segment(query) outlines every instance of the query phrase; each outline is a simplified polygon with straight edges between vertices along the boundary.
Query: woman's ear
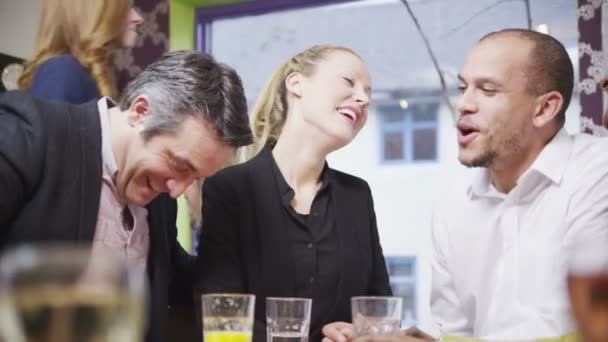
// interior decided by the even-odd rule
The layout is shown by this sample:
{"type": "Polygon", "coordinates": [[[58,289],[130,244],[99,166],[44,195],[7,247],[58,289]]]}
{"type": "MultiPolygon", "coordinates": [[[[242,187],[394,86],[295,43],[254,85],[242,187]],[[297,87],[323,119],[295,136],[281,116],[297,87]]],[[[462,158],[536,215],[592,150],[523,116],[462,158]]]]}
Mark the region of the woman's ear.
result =
{"type": "Polygon", "coordinates": [[[285,85],[288,92],[289,93],[294,95],[299,98],[302,94],[302,81],[303,75],[298,72],[292,72],[286,77],[285,81],[285,85]]]}

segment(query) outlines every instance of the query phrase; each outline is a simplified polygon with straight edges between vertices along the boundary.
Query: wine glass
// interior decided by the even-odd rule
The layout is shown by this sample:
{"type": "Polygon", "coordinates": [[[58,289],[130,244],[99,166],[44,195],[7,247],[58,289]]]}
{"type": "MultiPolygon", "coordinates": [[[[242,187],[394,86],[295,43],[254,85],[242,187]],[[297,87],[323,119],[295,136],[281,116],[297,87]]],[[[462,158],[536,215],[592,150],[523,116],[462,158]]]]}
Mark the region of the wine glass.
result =
{"type": "Polygon", "coordinates": [[[141,341],[143,337],[146,289],[145,275],[135,272],[124,260],[110,256],[98,257],[91,254],[90,246],[69,244],[53,245],[25,245],[8,251],[0,257],[0,334],[6,341],[19,342],[49,342],[53,341],[72,342],[126,342],[141,341]]]}

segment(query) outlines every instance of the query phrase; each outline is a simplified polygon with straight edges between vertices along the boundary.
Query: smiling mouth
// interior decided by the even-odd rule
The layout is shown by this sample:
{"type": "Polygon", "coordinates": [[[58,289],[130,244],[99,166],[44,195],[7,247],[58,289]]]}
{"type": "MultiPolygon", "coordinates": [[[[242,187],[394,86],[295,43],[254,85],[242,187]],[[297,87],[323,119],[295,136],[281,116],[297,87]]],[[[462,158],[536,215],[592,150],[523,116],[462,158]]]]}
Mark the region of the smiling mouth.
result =
{"type": "Polygon", "coordinates": [[[354,110],[350,108],[338,108],[337,110],[340,115],[341,115],[348,120],[353,124],[355,124],[360,114],[358,113],[354,110]]]}
{"type": "Polygon", "coordinates": [[[459,128],[459,131],[462,136],[467,136],[473,133],[479,132],[477,130],[470,128],[459,128]]]}
{"type": "Polygon", "coordinates": [[[468,145],[475,140],[480,133],[480,131],[474,128],[468,127],[458,127],[458,137],[457,135],[458,142],[461,147],[464,147],[468,145]]]}

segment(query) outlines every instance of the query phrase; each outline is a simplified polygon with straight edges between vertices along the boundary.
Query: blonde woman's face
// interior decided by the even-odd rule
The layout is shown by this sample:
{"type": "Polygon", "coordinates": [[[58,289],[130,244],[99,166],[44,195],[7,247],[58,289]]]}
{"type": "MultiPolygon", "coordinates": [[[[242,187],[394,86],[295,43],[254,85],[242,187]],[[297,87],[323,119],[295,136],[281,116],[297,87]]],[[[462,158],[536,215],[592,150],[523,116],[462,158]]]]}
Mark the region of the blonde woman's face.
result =
{"type": "Polygon", "coordinates": [[[143,23],[143,19],[141,15],[137,11],[135,8],[131,7],[129,11],[129,14],[127,18],[127,24],[126,31],[124,32],[122,44],[124,48],[125,47],[130,48],[135,46],[136,41],[138,34],[138,27],[143,23]]]}
{"type": "Polygon", "coordinates": [[[358,133],[365,124],[367,120],[371,89],[371,77],[365,64],[360,58],[346,51],[334,51],[324,58],[319,60],[312,75],[303,78],[301,97],[300,96],[303,119],[311,125],[316,127],[332,139],[338,147],[348,144],[358,133]]]}

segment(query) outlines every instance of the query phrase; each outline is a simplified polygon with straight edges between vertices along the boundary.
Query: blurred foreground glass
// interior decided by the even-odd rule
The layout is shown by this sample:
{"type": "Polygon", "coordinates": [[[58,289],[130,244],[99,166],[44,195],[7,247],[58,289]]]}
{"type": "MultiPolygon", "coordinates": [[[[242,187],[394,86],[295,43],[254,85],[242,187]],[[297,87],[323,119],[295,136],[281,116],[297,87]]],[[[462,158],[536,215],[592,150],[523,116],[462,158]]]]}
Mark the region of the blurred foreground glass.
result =
{"type": "Polygon", "coordinates": [[[248,294],[206,294],[202,296],[202,307],[204,342],[250,342],[252,338],[253,325],[254,319],[255,296],[248,294]]]}
{"type": "Polygon", "coordinates": [[[0,258],[0,334],[6,341],[17,342],[130,342],[143,340],[145,293],[145,277],[131,270],[122,260],[109,257],[90,259],[90,246],[60,245],[27,245],[9,251],[0,258]]]}
{"type": "Polygon", "coordinates": [[[363,297],[351,297],[352,320],[354,331],[356,336],[369,335],[374,336],[395,334],[399,333],[402,316],[402,311],[403,299],[400,297],[361,296],[363,297]]]}
{"type": "Polygon", "coordinates": [[[266,300],[267,342],[307,342],[309,335],[312,299],[304,298],[290,298],[268,297],[266,300]]]}
{"type": "Polygon", "coordinates": [[[608,341],[608,243],[600,239],[592,243],[581,246],[574,252],[569,266],[568,287],[572,311],[577,323],[578,331],[584,341],[588,342],[603,341],[608,341]]]}

